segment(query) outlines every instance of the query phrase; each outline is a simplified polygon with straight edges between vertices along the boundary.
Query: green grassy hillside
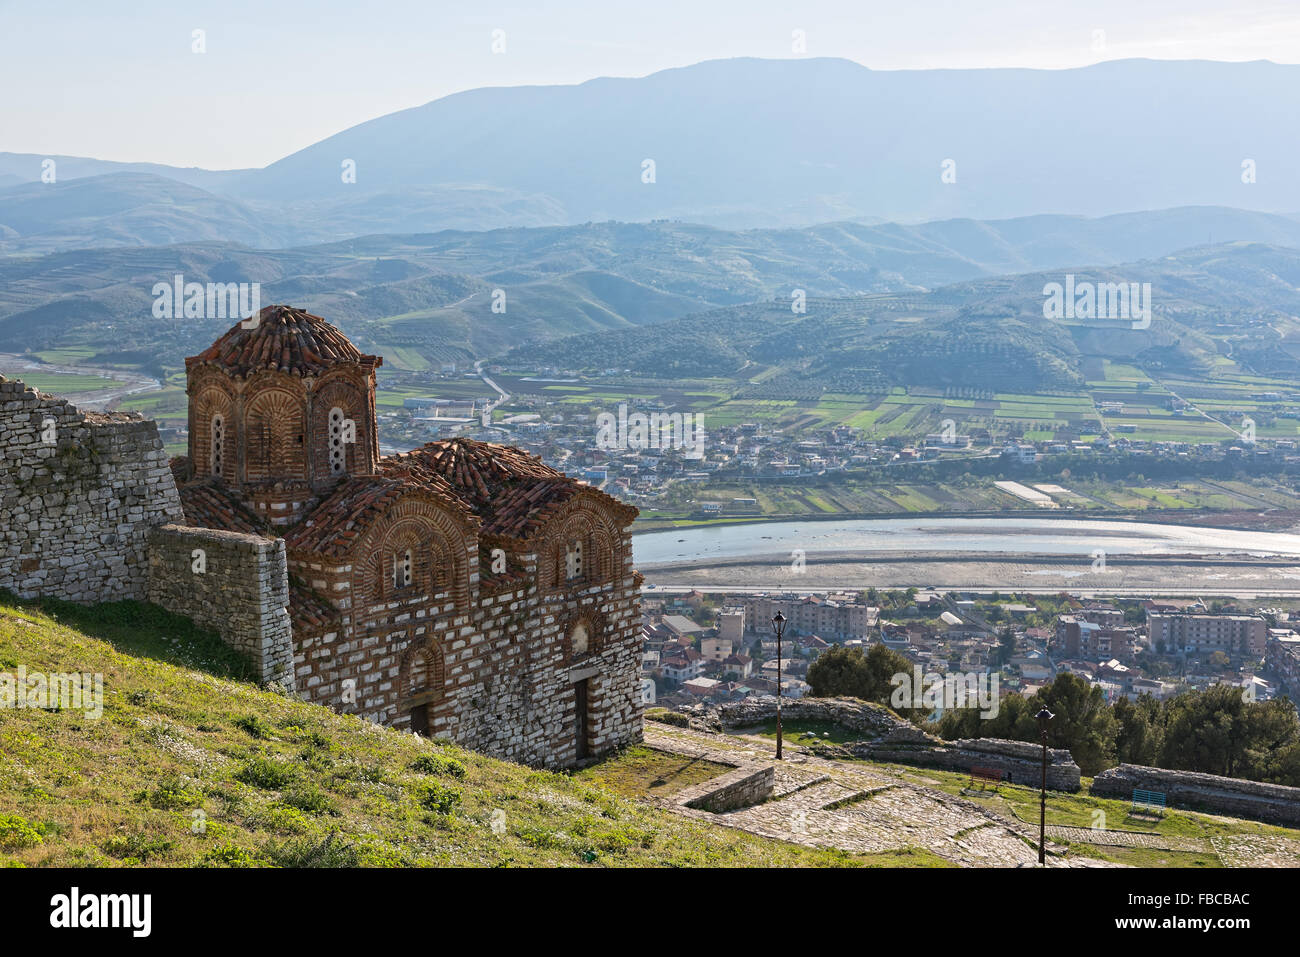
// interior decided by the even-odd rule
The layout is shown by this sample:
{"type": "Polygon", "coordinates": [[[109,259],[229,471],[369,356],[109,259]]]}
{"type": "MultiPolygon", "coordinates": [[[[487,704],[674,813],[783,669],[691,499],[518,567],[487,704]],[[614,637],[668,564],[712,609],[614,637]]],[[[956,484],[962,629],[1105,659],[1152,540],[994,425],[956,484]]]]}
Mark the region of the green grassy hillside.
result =
{"type": "Polygon", "coordinates": [[[215,638],[156,608],[127,602],[87,609],[58,603],[22,604],[0,598],[0,672],[87,672],[103,674],[103,712],[97,719],[81,711],[0,708],[0,861],[19,866],[577,866],[811,866],[897,863],[892,857],[870,858],[817,851],[697,823],[617,796],[584,778],[539,771],[373,725],[268,691],[246,680],[243,663],[215,638]]]}

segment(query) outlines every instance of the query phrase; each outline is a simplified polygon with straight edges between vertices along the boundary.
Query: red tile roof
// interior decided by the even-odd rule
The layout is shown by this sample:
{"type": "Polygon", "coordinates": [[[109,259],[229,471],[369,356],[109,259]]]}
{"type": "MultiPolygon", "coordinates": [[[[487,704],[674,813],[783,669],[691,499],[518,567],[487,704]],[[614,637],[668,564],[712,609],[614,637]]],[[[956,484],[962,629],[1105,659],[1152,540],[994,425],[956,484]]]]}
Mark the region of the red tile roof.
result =
{"type": "Polygon", "coordinates": [[[432,496],[467,522],[475,521],[443,480],[432,475],[422,479],[380,476],[365,476],[346,480],[301,523],[285,535],[286,545],[290,550],[306,550],[333,556],[343,555],[359,540],[373,523],[382,517],[390,506],[413,491],[423,492],[432,496]]]}
{"type": "Polygon", "coordinates": [[[245,320],[237,323],[204,352],[186,359],[186,369],[202,364],[213,365],[237,377],[244,377],[258,370],[273,370],[302,376],[320,374],[338,362],[356,362],[376,367],[383,363],[381,357],[361,354],[342,332],[322,318],[293,307],[273,304],[262,309],[256,326],[246,329],[245,320]]]}
{"type": "Polygon", "coordinates": [[[527,538],[544,525],[554,512],[579,494],[595,495],[614,507],[616,514],[627,524],[638,514],[635,509],[546,465],[537,457],[512,447],[458,437],[453,439],[429,443],[411,452],[382,459],[379,467],[384,474],[418,477],[434,474],[445,478],[468,509],[482,520],[484,533],[518,540],[527,538]]]}
{"type": "Polygon", "coordinates": [[[289,594],[289,611],[296,639],[301,633],[322,630],[332,623],[337,623],[341,615],[329,602],[303,583],[291,576],[289,594]]]}
{"type": "Polygon", "coordinates": [[[267,524],[218,485],[206,483],[193,483],[179,487],[180,500],[187,524],[191,526],[262,535],[271,535],[267,524]]]}

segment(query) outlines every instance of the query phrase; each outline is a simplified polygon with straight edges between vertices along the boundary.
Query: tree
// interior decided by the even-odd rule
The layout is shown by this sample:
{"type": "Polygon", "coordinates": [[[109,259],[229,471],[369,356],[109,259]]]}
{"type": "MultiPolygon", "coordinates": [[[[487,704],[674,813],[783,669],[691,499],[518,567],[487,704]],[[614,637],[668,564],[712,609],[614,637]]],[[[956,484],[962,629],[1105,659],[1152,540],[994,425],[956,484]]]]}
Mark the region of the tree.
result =
{"type": "Polygon", "coordinates": [[[897,674],[912,675],[913,665],[907,658],[882,644],[874,644],[866,654],[861,647],[836,646],[823,653],[809,667],[806,678],[814,697],[846,696],[888,705],[895,686],[891,679],[897,674]]]}
{"type": "Polygon", "coordinates": [[[1208,688],[1175,697],[1166,703],[1166,727],[1159,763],[1162,767],[1260,780],[1277,772],[1276,764],[1282,754],[1300,742],[1300,723],[1294,705],[1286,698],[1262,702],[1247,702],[1240,686],[1215,685],[1208,688]]]}
{"type": "Polygon", "coordinates": [[[1152,766],[1158,759],[1162,734],[1161,707],[1159,701],[1149,694],[1141,694],[1136,702],[1124,697],[1116,701],[1112,709],[1117,723],[1116,744],[1116,762],[1152,766]]]}
{"type": "Polygon", "coordinates": [[[1009,624],[1003,626],[999,633],[999,640],[996,655],[996,662],[999,666],[1007,664],[1014,655],[1016,650],[1016,638],[1012,628],[1009,624]]]}
{"type": "MultiPolygon", "coordinates": [[[[1068,748],[1084,775],[1092,776],[1114,764],[1117,724],[1101,688],[1092,686],[1083,678],[1068,672],[1059,675],[1035,695],[1031,703],[1035,713],[1044,704],[1055,716],[1048,726],[1048,743],[1050,747],[1068,748]]],[[[1037,740],[1037,731],[1035,727],[1031,735],[1022,739],[1037,740]]]]}

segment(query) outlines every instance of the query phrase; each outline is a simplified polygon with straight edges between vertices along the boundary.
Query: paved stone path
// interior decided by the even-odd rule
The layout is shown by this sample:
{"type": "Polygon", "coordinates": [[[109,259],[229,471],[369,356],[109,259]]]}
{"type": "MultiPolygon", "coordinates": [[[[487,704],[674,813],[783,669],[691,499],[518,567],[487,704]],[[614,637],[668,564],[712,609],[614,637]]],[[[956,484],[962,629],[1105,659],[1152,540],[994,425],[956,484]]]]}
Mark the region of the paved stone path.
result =
{"type": "MultiPolygon", "coordinates": [[[[775,788],[772,798],[761,804],[715,815],[670,805],[674,811],[767,837],[813,846],[865,853],[921,847],[962,866],[1038,866],[1035,838],[1023,824],[996,815],[975,802],[919,785],[893,774],[788,751],[783,762],[775,767],[775,788]]],[[[647,746],[734,763],[773,764],[772,749],[765,740],[710,734],[647,722],[644,740],[647,746]]],[[[1120,866],[1085,858],[1049,856],[1049,867],[1120,866]]],[[[1049,844],[1049,852],[1060,853],[1065,848],[1049,844]]]]}
{"type": "Polygon", "coordinates": [[[1259,835],[1218,836],[1209,839],[1225,867],[1263,867],[1274,868],[1281,867],[1294,868],[1300,865],[1300,842],[1281,837],[1259,835]]]}
{"type": "Polygon", "coordinates": [[[1084,827],[1050,825],[1045,829],[1050,837],[1073,842],[1079,842],[1105,846],[1136,847],[1174,851],[1206,852],[1214,850],[1208,840],[1200,838],[1169,836],[1152,833],[1088,828],[1084,827]]]}

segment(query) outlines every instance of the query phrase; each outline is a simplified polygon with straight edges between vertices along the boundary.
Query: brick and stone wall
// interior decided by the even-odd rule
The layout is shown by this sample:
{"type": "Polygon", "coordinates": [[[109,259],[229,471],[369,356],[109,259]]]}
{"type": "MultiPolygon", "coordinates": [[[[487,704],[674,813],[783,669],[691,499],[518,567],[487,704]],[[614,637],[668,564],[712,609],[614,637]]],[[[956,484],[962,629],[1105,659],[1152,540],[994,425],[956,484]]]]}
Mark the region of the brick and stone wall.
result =
{"type": "Polygon", "coordinates": [[[1100,772],[1093,780],[1091,794],[1130,800],[1134,789],[1165,793],[1167,805],[1223,813],[1228,815],[1293,826],[1300,826],[1300,788],[1242,780],[1222,776],[1125,764],[1100,772]]]}
{"type": "Polygon", "coordinates": [[[66,401],[28,389],[23,383],[0,376],[0,585],[24,597],[48,596],[83,603],[145,598],[147,572],[146,535],[150,527],[184,519],[179,498],[155,422],[121,414],[83,413],[66,401]]]}
{"type": "Polygon", "coordinates": [[[384,724],[410,728],[412,706],[427,707],[428,733],[497,757],[528,764],[567,768],[580,763],[576,730],[578,682],[586,682],[587,714],[586,752],[593,758],[641,740],[643,712],[640,696],[640,594],[632,567],[630,536],[625,533],[618,549],[619,566],[574,588],[539,585],[539,554],[515,552],[508,558],[513,577],[504,585],[487,586],[481,579],[477,541],[461,541],[467,571],[420,578],[421,586],[404,598],[376,586],[383,578],[349,564],[332,565],[308,554],[290,556],[291,571],[340,611],[337,624],[295,634],[297,687],[310,700],[384,724]],[[568,638],[581,622],[591,638],[586,651],[572,649],[568,638]]]}
{"type": "Polygon", "coordinates": [[[147,600],[216,630],[231,647],[248,656],[260,681],[275,681],[291,689],[294,685],[294,654],[292,628],[288,610],[288,581],[284,540],[247,534],[169,524],[149,531],[147,600]]]}

